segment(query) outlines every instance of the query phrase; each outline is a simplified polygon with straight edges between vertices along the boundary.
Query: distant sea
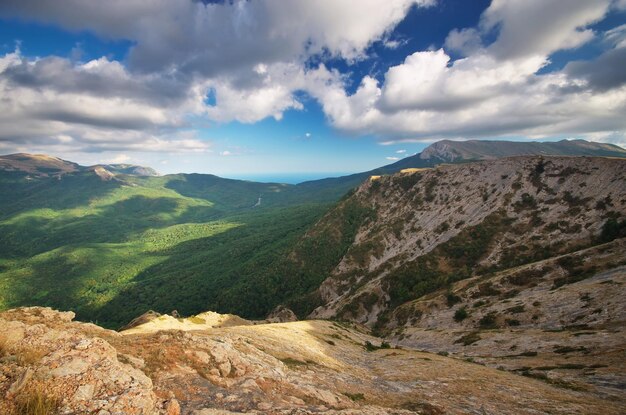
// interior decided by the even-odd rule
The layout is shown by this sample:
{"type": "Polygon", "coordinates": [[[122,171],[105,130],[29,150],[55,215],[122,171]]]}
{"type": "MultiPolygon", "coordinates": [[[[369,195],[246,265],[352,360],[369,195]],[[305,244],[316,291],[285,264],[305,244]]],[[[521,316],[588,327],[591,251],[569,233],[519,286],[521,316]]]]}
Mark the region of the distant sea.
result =
{"type": "Polygon", "coordinates": [[[336,177],[348,175],[354,173],[338,172],[330,173],[277,173],[271,174],[243,175],[225,175],[224,177],[233,179],[246,180],[258,182],[265,182],[293,184],[297,184],[302,182],[332,177],[336,177]]]}

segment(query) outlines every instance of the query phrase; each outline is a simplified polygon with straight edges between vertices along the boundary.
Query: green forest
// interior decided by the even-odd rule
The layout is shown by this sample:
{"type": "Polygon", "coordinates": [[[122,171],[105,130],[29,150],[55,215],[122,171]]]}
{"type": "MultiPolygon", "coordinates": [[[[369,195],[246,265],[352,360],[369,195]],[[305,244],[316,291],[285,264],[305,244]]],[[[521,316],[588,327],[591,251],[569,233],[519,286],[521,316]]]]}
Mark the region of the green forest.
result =
{"type": "Polygon", "coordinates": [[[303,238],[304,233],[347,191],[347,185],[334,183],[304,190],[294,185],[269,184],[225,179],[210,175],[173,175],[158,177],[119,176],[117,180],[105,181],[88,171],[61,177],[29,179],[23,175],[0,172],[0,191],[3,195],[0,205],[0,309],[29,305],[43,305],[76,312],[77,318],[116,329],[149,309],[164,313],[176,310],[183,316],[209,310],[234,313],[250,318],[262,318],[278,304],[293,302],[301,312],[309,311],[302,298],[317,286],[340,259],[350,243],[363,210],[354,206],[341,209],[350,220],[337,224],[337,228],[315,237],[303,238]],[[261,197],[261,206],[255,206],[261,197]]]}

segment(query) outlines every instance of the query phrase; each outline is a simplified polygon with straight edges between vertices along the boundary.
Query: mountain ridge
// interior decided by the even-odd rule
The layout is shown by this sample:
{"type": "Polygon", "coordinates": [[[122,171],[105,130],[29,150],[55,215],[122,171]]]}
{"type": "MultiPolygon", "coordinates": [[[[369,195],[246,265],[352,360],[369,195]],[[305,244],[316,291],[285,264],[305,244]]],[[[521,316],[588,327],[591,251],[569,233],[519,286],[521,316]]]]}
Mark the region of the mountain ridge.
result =
{"type": "MultiPolygon", "coordinates": [[[[610,143],[601,143],[578,139],[574,140],[563,140],[556,142],[526,142],[495,140],[440,140],[426,147],[422,152],[404,158],[396,162],[363,172],[359,172],[344,176],[305,181],[294,185],[310,189],[325,183],[358,183],[369,176],[395,173],[407,168],[416,168],[431,167],[437,164],[464,161],[490,160],[498,158],[522,155],[560,155],[583,156],[626,157],[626,149],[610,143]]],[[[158,176],[159,174],[151,167],[129,164],[98,164],[90,166],[84,166],[55,157],[42,154],[17,153],[0,156],[0,170],[18,171],[45,176],[55,171],[59,174],[87,170],[91,171],[98,167],[104,168],[114,174],[123,174],[141,176],[158,176]]],[[[226,177],[214,176],[226,179],[233,180],[226,177]]]]}

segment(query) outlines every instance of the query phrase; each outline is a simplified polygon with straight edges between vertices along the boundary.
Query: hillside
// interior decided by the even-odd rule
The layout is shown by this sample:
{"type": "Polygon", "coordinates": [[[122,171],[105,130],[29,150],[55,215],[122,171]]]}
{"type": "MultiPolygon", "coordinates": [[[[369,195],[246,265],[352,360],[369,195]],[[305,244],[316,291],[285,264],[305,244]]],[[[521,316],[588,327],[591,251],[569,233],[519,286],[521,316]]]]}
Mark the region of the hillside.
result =
{"type": "Polygon", "coordinates": [[[370,213],[356,225],[356,236],[321,287],[307,296],[308,318],[342,319],[366,325],[393,344],[464,358],[575,390],[591,391],[609,399],[621,399],[625,368],[623,361],[626,315],[624,311],[626,272],[626,159],[549,157],[508,158],[467,164],[447,165],[429,169],[412,169],[392,176],[372,177],[306,233],[304,239],[319,240],[322,231],[343,220],[343,207],[350,204],[370,213]]]}
{"type": "Polygon", "coordinates": [[[467,414],[559,414],[588,413],[621,414],[625,409],[623,401],[606,400],[591,392],[571,390],[558,385],[435,354],[391,347],[355,326],[325,321],[314,321],[205,328],[202,316],[193,317],[200,327],[173,331],[166,320],[158,331],[159,321],[153,323],[153,329],[115,332],[91,324],[72,322],[73,314],[44,308],[23,308],[0,313],[0,413],[17,413],[37,401],[41,408],[68,413],[180,414],[313,414],[317,413],[391,415],[462,413],[467,414]]]}
{"type": "MultiPolygon", "coordinates": [[[[100,166],[93,168],[79,168],[56,175],[34,175],[25,171],[0,171],[0,192],[4,195],[0,200],[0,309],[26,305],[46,305],[75,310],[81,319],[101,322],[108,326],[119,327],[150,308],[166,313],[176,309],[188,314],[195,314],[209,307],[226,312],[236,311],[249,317],[263,317],[285,298],[282,292],[270,291],[262,298],[246,292],[249,284],[262,285],[273,263],[282,258],[294,241],[328,209],[328,201],[314,201],[314,195],[306,199],[283,191],[292,186],[231,180],[209,175],[142,176],[117,173],[115,169],[100,166]],[[260,195],[264,200],[257,206],[260,195]]],[[[303,290],[315,288],[307,285],[303,290]]]]}
{"type": "MultiPolygon", "coordinates": [[[[0,258],[0,309],[27,305],[44,305],[76,311],[79,319],[99,322],[108,327],[120,327],[151,308],[165,314],[175,309],[186,315],[196,314],[208,308],[249,318],[262,318],[279,304],[286,303],[300,316],[305,316],[321,304],[317,289],[332,273],[351,246],[365,220],[371,220],[377,206],[362,201],[359,195],[344,199],[317,227],[311,228],[348,190],[362,181],[366,173],[293,185],[232,180],[212,175],[186,174],[155,176],[150,170],[128,165],[103,165],[86,167],[54,158],[21,154],[3,157],[6,166],[0,170],[0,258]]],[[[404,217],[398,212],[380,225],[396,230],[404,217]]],[[[493,213],[493,208],[483,209],[482,193],[470,200],[476,211],[493,213]]],[[[397,171],[400,163],[380,168],[380,173],[397,171]]],[[[359,244],[349,255],[358,255],[369,248],[359,244]]],[[[374,263],[392,258],[394,246],[374,263]]],[[[434,166],[437,162],[419,159],[420,165],[434,166]]],[[[322,316],[331,316],[339,310],[332,309],[322,316]]],[[[380,184],[398,179],[383,177],[380,184]]],[[[438,242],[428,230],[426,237],[438,242]]],[[[493,153],[496,144],[487,144],[493,153]]],[[[407,175],[409,185],[413,175],[407,175]]]]}
{"type": "MultiPolygon", "coordinates": [[[[374,213],[358,225],[357,235],[346,254],[317,292],[320,305],[310,316],[348,318],[372,326],[384,327],[394,309],[402,304],[459,280],[521,265],[591,246],[612,232],[623,234],[623,217],[626,210],[626,161],[621,159],[546,157],[517,157],[467,164],[442,166],[373,179],[363,184],[345,203],[355,204],[374,213]]],[[[342,213],[328,213],[320,226],[342,213]]]]}

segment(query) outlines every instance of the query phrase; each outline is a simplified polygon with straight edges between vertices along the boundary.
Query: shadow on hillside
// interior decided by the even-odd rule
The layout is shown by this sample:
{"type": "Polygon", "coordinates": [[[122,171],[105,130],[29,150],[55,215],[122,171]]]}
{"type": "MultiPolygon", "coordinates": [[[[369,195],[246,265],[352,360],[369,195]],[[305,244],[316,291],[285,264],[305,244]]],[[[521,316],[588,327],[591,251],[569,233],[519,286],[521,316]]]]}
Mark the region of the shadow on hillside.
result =
{"type": "Polygon", "coordinates": [[[4,219],[21,212],[37,209],[52,209],[56,210],[71,209],[88,204],[91,199],[102,197],[124,184],[117,181],[103,181],[94,174],[80,174],[64,176],[62,179],[50,178],[27,181],[23,179],[12,178],[6,179],[6,172],[0,175],[0,193],[2,197],[0,201],[0,219],[4,219]]]}
{"type": "MultiPolygon", "coordinates": [[[[65,223],[58,232],[50,235],[55,240],[44,241],[47,248],[33,245],[42,250],[58,246],[57,250],[28,260],[24,265],[7,271],[3,277],[13,281],[3,298],[10,307],[25,305],[43,305],[77,312],[77,319],[97,322],[108,327],[117,328],[150,309],[166,314],[175,309],[182,315],[196,314],[210,309],[253,317],[263,317],[274,304],[296,292],[311,289],[308,285],[298,286],[297,275],[289,273],[280,261],[299,236],[325,212],[324,206],[305,206],[241,215],[217,222],[215,234],[169,245],[164,243],[162,248],[136,247],[137,241],[124,243],[129,235],[149,228],[153,229],[170,224],[167,220],[153,220],[137,207],[151,202],[137,198],[110,206],[103,214],[65,223]],[[285,290],[284,281],[289,278],[296,279],[289,283],[290,291],[285,290]]],[[[171,212],[177,207],[173,201],[163,198],[153,202],[152,212],[171,212]]],[[[195,208],[181,214],[187,219],[201,215],[195,208]]],[[[25,229],[12,229],[17,233],[25,229]]]]}
{"type": "Polygon", "coordinates": [[[180,223],[209,220],[213,216],[219,216],[219,212],[214,212],[211,207],[197,206],[188,207],[180,213],[180,199],[166,197],[150,198],[143,196],[134,196],[105,207],[97,213],[78,217],[53,218],[41,217],[27,217],[16,220],[11,224],[0,225],[0,256],[5,257],[29,257],[61,247],[71,245],[97,243],[120,243],[128,240],[130,236],[152,229],[156,229],[180,223]]]}
{"type": "Polygon", "coordinates": [[[164,186],[184,196],[207,200],[216,203],[220,207],[230,210],[239,210],[255,207],[260,196],[264,201],[261,206],[270,205],[275,207],[304,202],[302,196],[294,193],[295,186],[286,184],[270,183],[263,183],[222,178],[217,176],[202,174],[189,174],[171,180],[164,186]]]}
{"type": "Polygon", "coordinates": [[[176,310],[182,315],[194,315],[208,310],[239,315],[248,318],[264,318],[273,307],[282,301],[313,290],[315,283],[300,276],[286,256],[296,241],[325,210],[319,207],[304,208],[285,209],[272,214],[251,215],[239,226],[214,236],[187,241],[160,252],[164,260],[139,272],[130,284],[102,307],[89,316],[110,327],[119,327],[150,309],[164,314],[176,310]]]}

